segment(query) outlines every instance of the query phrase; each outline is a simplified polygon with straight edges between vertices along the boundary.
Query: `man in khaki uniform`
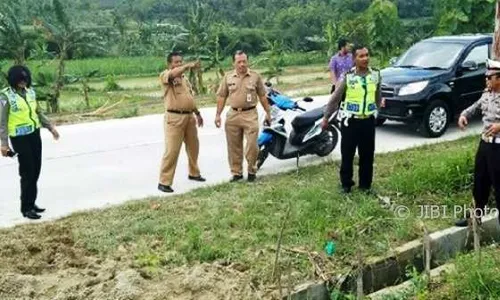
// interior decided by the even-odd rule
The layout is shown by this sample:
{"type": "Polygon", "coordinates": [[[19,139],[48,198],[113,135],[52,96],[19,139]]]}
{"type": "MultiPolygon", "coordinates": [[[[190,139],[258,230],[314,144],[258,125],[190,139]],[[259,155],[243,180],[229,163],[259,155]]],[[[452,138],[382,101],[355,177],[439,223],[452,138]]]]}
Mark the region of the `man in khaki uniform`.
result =
{"type": "Polygon", "coordinates": [[[221,115],[227,100],[230,108],[226,116],[225,130],[227,142],[229,163],[231,172],[233,176],[231,180],[233,182],[243,179],[242,171],[243,155],[243,138],[247,140],[245,155],[248,165],[248,181],[255,181],[257,169],[256,164],[259,149],[257,143],[259,129],[258,118],[258,113],[256,107],[259,100],[266,112],[266,121],[269,123],[271,119],[269,105],[267,101],[266,92],[262,78],[259,74],[248,69],[248,59],[246,54],[241,51],[237,51],[233,57],[234,71],[228,73],[223,79],[217,92],[217,111],[215,121],[215,125],[219,128],[221,124],[221,115]]]}
{"type": "Polygon", "coordinates": [[[189,179],[202,182],[206,180],[200,174],[198,165],[199,143],[197,129],[196,125],[203,126],[203,120],[198,110],[194,100],[194,94],[188,79],[184,77],[183,73],[191,68],[200,68],[199,62],[183,64],[182,56],[176,52],[171,52],[167,58],[169,68],[160,74],[160,78],[164,91],[164,103],[166,112],[165,117],[165,131],[166,149],[162,161],[158,189],[163,192],[173,193],[172,184],[182,143],[185,143],[189,164],[189,179]]]}

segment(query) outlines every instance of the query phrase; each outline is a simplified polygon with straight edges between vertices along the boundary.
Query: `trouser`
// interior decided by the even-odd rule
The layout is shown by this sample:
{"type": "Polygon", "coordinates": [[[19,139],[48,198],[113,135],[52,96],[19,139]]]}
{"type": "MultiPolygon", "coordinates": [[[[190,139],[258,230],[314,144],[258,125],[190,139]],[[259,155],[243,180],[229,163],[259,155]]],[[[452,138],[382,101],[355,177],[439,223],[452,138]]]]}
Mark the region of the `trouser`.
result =
{"type": "Polygon", "coordinates": [[[38,194],[37,184],[41,170],[42,145],[39,128],[36,131],[28,135],[15,137],[10,138],[13,150],[18,153],[19,173],[20,177],[21,197],[20,195],[21,203],[21,212],[23,213],[34,209],[35,202],[38,194]]]}
{"type": "Polygon", "coordinates": [[[248,174],[256,174],[257,170],[256,163],[259,150],[257,142],[259,129],[257,108],[246,111],[236,111],[230,108],[226,117],[225,129],[228,151],[228,157],[230,168],[232,175],[242,175],[243,167],[242,168],[243,158],[243,140],[246,139],[246,144],[245,155],[248,166],[248,174]]]}
{"type": "MultiPolygon", "coordinates": [[[[481,141],[477,151],[475,161],[474,178],[473,195],[476,208],[484,213],[484,209],[488,202],[492,185],[495,191],[496,206],[500,211],[500,144],[488,143],[481,141]]],[[[479,217],[481,214],[477,212],[474,214],[479,217]]]]}
{"type": "Polygon", "coordinates": [[[175,172],[181,147],[183,142],[185,143],[185,149],[188,157],[189,173],[190,176],[199,176],[200,173],[198,165],[199,143],[195,116],[192,114],[188,114],[166,113],[164,126],[165,132],[165,152],[162,160],[160,172],[160,184],[169,186],[172,185],[175,172]]]}
{"type": "Polygon", "coordinates": [[[353,176],[353,162],[356,149],[358,150],[359,158],[359,188],[369,189],[371,188],[373,173],[373,168],[375,145],[375,121],[373,116],[366,119],[356,119],[352,118],[348,120],[348,126],[345,126],[344,121],[342,119],[341,132],[342,136],[341,141],[341,157],[342,155],[340,174],[341,182],[342,186],[350,188],[354,185],[353,176]]]}

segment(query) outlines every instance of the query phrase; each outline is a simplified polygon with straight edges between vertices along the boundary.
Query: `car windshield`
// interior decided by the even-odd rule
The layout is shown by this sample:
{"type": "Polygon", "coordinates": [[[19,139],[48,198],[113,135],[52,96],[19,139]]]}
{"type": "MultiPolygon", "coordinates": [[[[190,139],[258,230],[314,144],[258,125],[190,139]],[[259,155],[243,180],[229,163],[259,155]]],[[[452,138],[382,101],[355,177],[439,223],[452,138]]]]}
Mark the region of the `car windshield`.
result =
{"type": "Polygon", "coordinates": [[[405,53],[400,58],[395,65],[397,67],[415,68],[438,69],[447,69],[451,67],[459,55],[461,50],[464,48],[464,45],[459,43],[451,43],[445,42],[441,43],[435,42],[421,42],[416,44],[405,53]]]}

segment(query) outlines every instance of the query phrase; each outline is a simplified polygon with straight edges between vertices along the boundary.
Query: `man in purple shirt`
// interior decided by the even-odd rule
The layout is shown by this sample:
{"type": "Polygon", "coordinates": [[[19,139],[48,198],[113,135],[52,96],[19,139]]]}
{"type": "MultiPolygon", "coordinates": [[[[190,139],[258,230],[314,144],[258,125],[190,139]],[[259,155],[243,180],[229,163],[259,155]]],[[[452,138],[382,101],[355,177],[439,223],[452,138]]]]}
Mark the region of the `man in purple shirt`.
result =
{"type": "Polygon", "coordinates": [[[339,52],[331,58],[329,65],[330,73],[330,77],[332,82],[332,86],[331,93],[334,93],[336,83],[341,81],[347,71],[354,67],[354,63],[352,53],[349,52],[348,42],[344,39],[340,39],[338,42],[338,46],[339,52]]]}

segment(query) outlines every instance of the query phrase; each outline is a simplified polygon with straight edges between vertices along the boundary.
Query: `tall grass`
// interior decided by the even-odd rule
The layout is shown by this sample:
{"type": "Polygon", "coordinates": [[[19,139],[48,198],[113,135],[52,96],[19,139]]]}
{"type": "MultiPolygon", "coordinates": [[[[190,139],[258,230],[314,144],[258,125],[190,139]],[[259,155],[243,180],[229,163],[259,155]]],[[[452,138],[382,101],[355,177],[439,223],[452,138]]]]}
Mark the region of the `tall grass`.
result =
{"type": "MultiPolygon", "coordinates": [[[[95,70],[99,70],[98,78],[105,78],[108,76],[155,76],[165,68],[165,58],[159,57],[144,56],[142,57],[125,57],[103,58],[92,58],[80,60],[70,60],[66,62],[66,74],[76,76],[81,76],[95,70]]],[[[329,58],[324,56],[324,54],[315,52],[309,53],[289,53],[285,54],[285,66],[299,66],[313,64],[323,63],[327,64],[329,58]]],[[[27,62],[29,68],[36,72],[55,73],[57,66],[55,61],[43,60],[44,61],[36,60],[27,62]]],[[[229,69],[233,66],[231,57],[227,57],[222,63],[223,69],[229,69]]],[[[250,56],[250,63],[260,61],[262,56],[250,56]]],[[[256,65],[256,67],[266,67],[266,63],[263,62],[256,65]]]]}

